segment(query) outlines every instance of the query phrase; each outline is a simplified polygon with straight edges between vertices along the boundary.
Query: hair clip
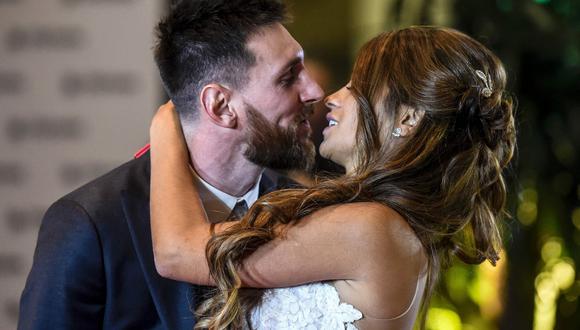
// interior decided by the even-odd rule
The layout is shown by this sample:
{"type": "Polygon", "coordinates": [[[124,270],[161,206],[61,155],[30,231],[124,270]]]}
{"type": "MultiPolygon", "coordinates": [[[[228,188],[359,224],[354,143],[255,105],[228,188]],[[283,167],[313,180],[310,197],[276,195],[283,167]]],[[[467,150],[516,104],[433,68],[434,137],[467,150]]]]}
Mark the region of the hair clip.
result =
{"type": "Polygon", "coordinates": [[[481,93],[486,98],[490,97],[493,92],[493,85],[491,80],[491,76],[489,74],[485,74],[484,72],[480,70],[476,70],[475,72],[478,77],[484,82],[485,86],[482,90],[481,93]]]}
{"type": "Polygon", "coordinates": [[[395,129],[393,133],[392,131],[392,135],[395,137],[401,137],[402,129],[398,127],[396,128],[395,129]]]}

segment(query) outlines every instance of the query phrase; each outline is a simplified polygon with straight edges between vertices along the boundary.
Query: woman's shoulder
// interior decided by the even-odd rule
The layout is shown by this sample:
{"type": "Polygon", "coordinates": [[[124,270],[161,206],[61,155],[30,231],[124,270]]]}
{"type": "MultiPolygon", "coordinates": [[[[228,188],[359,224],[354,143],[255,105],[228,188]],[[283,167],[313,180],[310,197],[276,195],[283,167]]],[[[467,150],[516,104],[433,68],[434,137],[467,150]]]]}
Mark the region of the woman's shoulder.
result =
{"type": "Polygon", "coordinates": [[[407,245],[410,239],[416,238],[415,234],[408,222],[403,216],[387,205],[376,202],[359,202],[338,205],[333,208],[330,215],[337,221],[341,222],[345,229],[352,233],[357,233],[367,235],[378,236],[382,238],[389,238],[392,240],[405,242],[407,245]]]}
{"type": "Polygon", "coordinates": [[[323,217],[331,218],[337,221],[352,222],[363,221],[371,225],[373,224],[378,225],[385,224],[385,220],[390,220],[399,222],[401,221],[405,222],[404,218],[397,212],[386,205],[376,202],[354,202],[352,203],[348,203],[338,204],[326,207],[318,211],[323,217]]]}
{"type": "Polygon", "coordinates": [[[398,213],[388,206],[384,204],[377,202],[354,202],[352,203],[348,203],[340,204],[336,205],[336,209],[345,212],[365,212],[365,215],[379,217],[397,216],[401,217],[398,213]]]}
{"type": "Polygon", "coordinates": [[[427,261],[425,251],[420,240],[406,219],[400,214],[388,206],[378,203],[354,203],[337,207],[334,211],[344,217],[344,241],[350,250],[358,256],[356,263],[357,275],[354,279],[359,284],[349,283],[357,288],[357,292],[349,297],[355,305],[361,309],[367,318],[384,319],[392,319],[401,316],[415,304],[415,296],[420,285],[420,279],[424,273],[427,261]]]}
{"type": "Polygon", "coordinates": [[[393,262],[402,262],[410,258],[416,259],[424,254],[424,250],[422,244],[415,232],[404,217],[388,206],[377,202],[356,202],[331,206],[321,210],[319,216],[313,215],[316,220],[323,220],[324,225],[317,221],[317,228],[331,226],[330,231],[335,233],[342,243],[362,254],[384,261],[390,267],[393,262]]]}

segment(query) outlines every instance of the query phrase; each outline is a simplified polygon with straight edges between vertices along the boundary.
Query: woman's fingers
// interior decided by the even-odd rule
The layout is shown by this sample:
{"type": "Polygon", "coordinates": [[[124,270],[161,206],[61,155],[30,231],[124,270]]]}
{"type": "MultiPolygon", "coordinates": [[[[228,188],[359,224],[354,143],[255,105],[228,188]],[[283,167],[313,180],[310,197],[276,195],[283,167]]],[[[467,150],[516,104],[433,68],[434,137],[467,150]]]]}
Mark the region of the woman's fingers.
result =
{"type": "Polygon", "coordinates": [[[187,162],[189,161],[189,154],[183,134],[179,116],[172,102],[170,101],[160,106],[152,121],[150,129],[150,141],[152,153],[152,156],[157,156],[165,158],[169,155],[177,156],[187,162]]]}
{"type": "Polygon", "coordinates": [[[153,140],[160,136],[163,136],[169,134],[175,134],[174,130],[178,130],[179,133],[181,129],[178,116],[174,106],[171,100],[166,103],[160,106],[157,111],[153,118],[151,123],[150,130],[151,139],[153,140]]]}

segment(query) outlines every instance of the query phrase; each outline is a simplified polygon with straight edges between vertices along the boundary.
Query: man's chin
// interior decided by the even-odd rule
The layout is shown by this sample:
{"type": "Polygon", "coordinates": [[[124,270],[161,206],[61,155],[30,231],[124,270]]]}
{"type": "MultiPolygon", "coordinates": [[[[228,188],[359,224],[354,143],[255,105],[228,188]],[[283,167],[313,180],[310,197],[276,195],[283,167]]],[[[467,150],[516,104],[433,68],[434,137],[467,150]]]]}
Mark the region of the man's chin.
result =
{"type": "Polygon", "coordinates": [[[309,123],[294,123],[286,128],[274,125],[270,123],[257,111],[248,111],[249,125],[247,148],[245,154],[246,158],[256,164],[266,167],[278,170],[310,170],[313,166],[315,155],[315,148],[314,144],[310,138],[311,132],[309,123]]]}
{"type": "Polygon", "coordinates": [[[310,148],[314,147],[314,143],[311,138],[309,134],[308,136],[301,136],[296,139],[302,146],[306,148],[310,148]]]}

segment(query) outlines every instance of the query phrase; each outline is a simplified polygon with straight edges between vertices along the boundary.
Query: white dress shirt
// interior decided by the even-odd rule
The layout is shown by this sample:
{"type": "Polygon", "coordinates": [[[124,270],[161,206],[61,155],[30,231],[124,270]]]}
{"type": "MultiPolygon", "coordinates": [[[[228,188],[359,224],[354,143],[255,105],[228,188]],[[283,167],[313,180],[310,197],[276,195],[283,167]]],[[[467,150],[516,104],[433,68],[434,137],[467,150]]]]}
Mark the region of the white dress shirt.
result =
{"type": "Polygon", "coordinates": [[[252,206],[259,197],[259,190],[261,178],[261,174],[255,184],[247,193],[240,197],[233,196],[226,193],[209,184],[204,180],[194,171],[193,172],[196,186],[198,190],[207,215],[210,222],[215,223],[226,221],[237,202],[244,200],[248,206],[248,208],[252,206]]]}

